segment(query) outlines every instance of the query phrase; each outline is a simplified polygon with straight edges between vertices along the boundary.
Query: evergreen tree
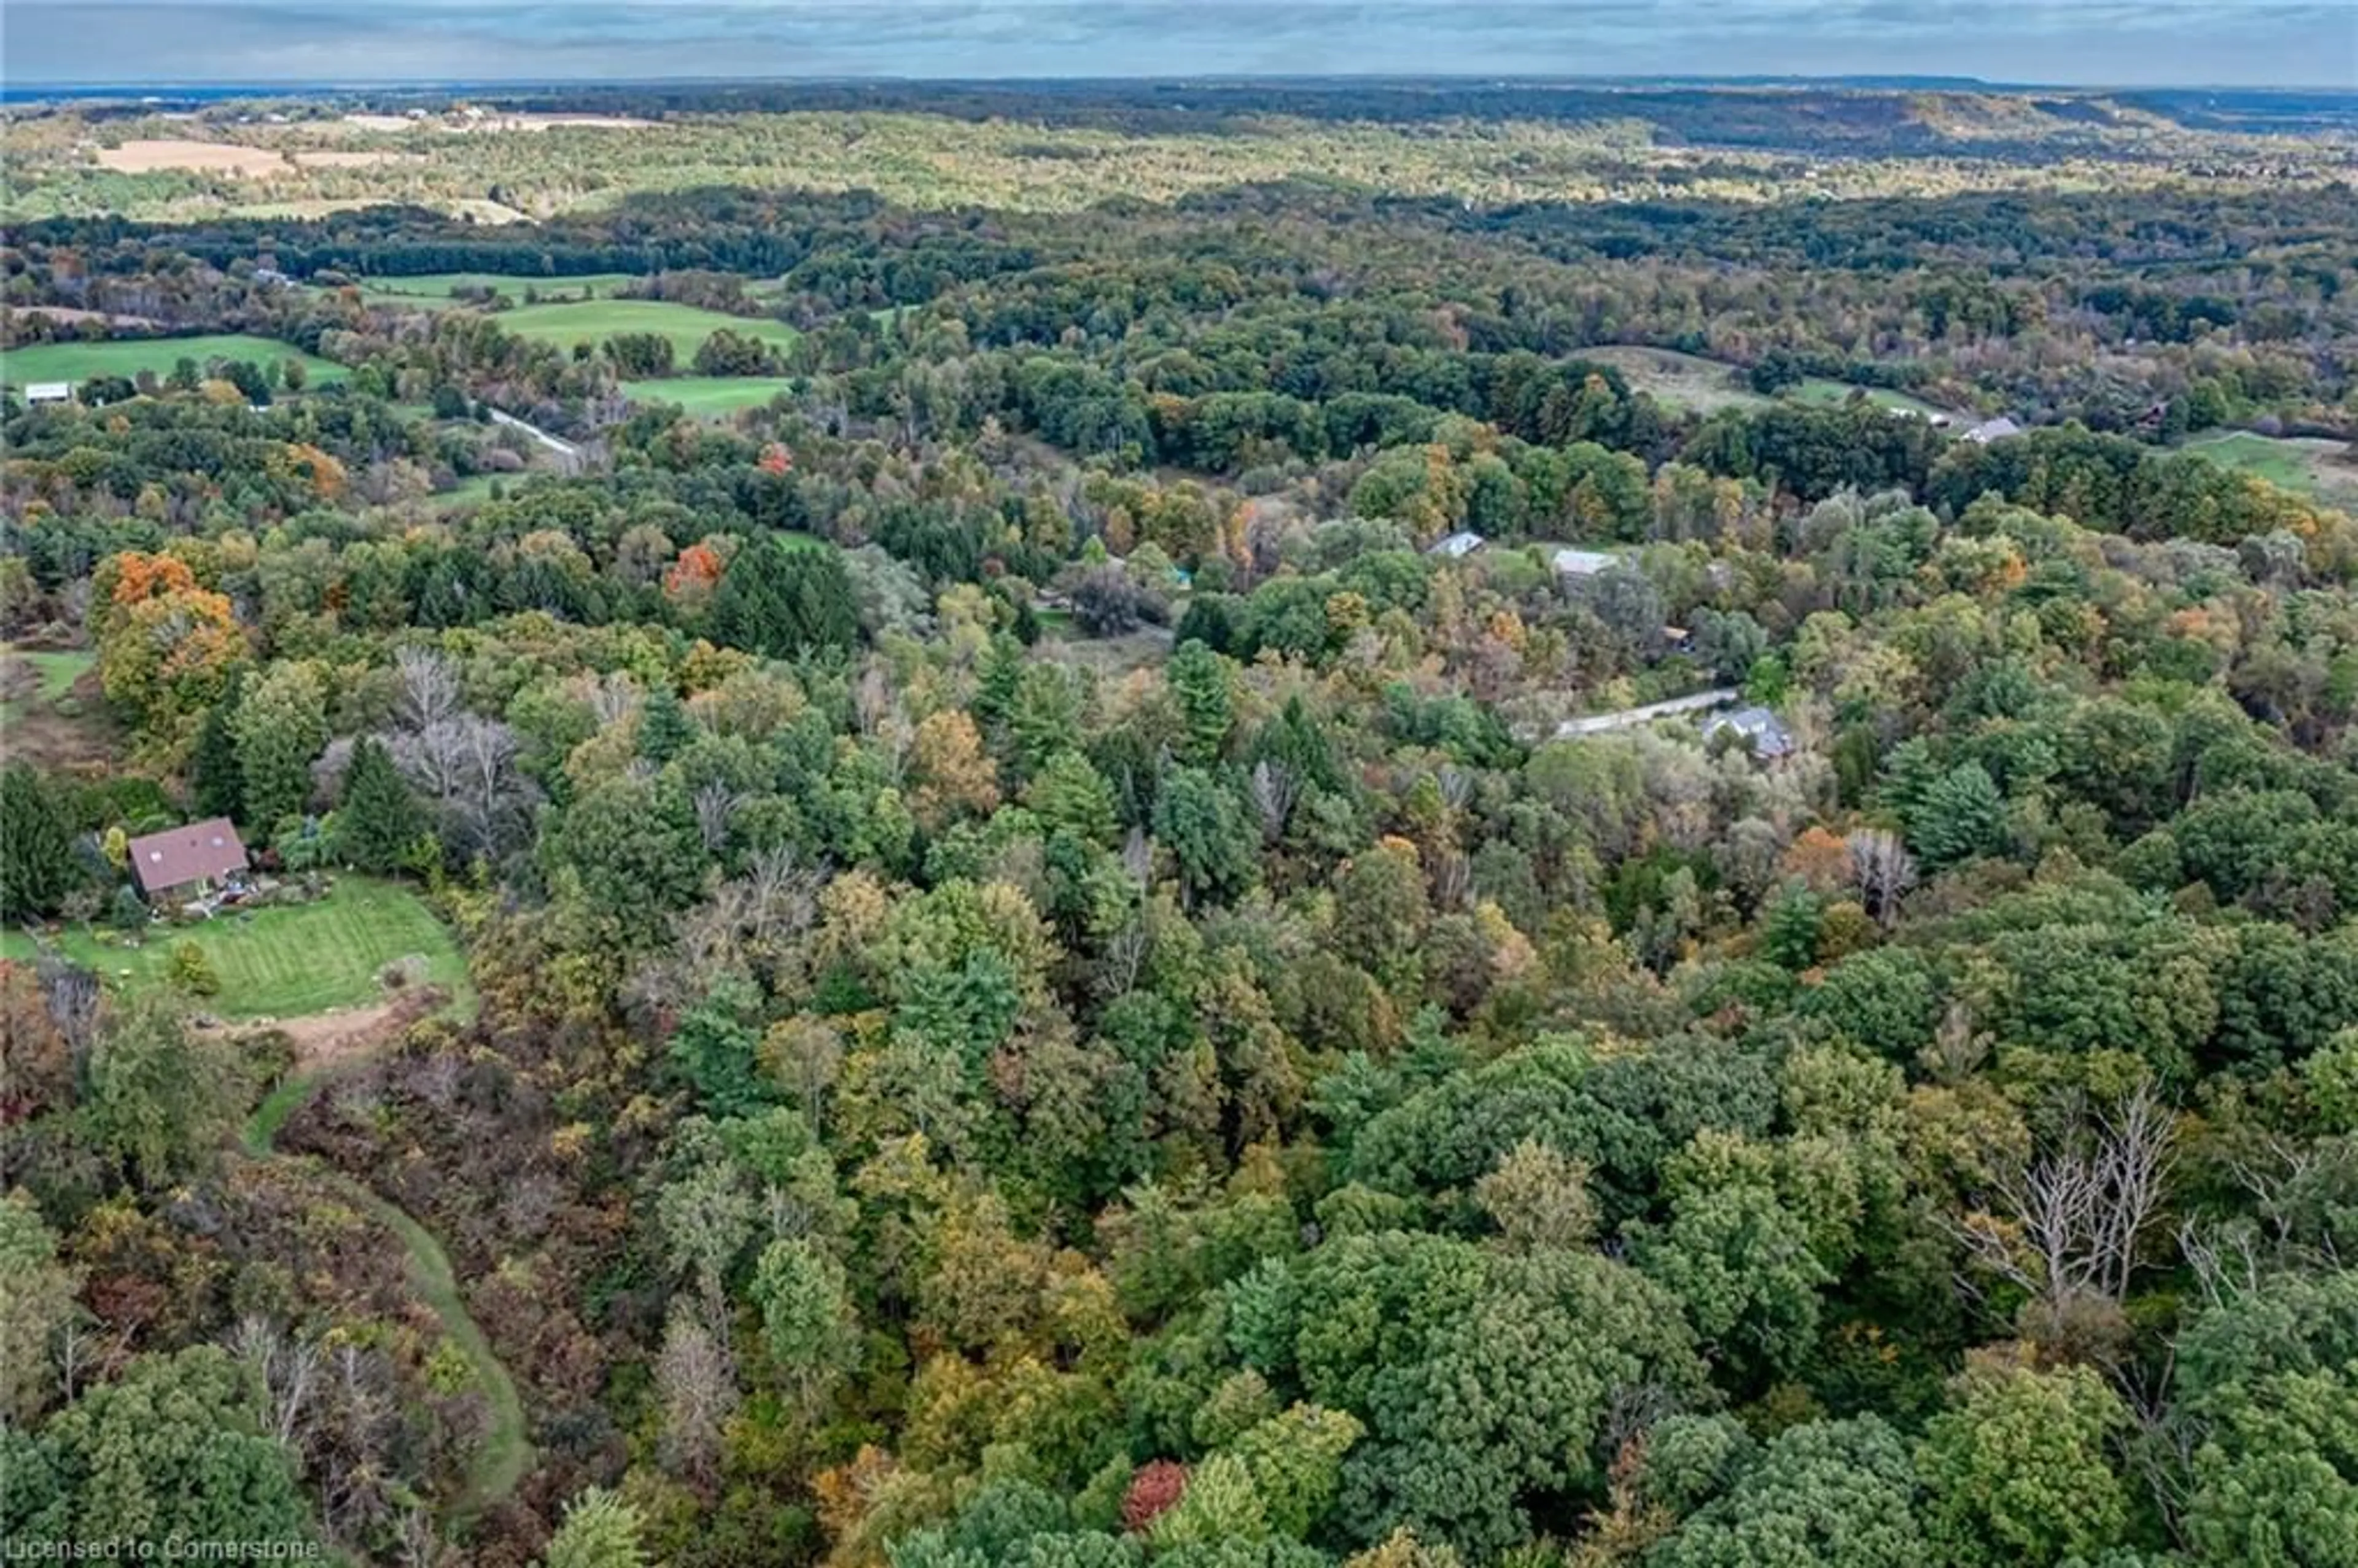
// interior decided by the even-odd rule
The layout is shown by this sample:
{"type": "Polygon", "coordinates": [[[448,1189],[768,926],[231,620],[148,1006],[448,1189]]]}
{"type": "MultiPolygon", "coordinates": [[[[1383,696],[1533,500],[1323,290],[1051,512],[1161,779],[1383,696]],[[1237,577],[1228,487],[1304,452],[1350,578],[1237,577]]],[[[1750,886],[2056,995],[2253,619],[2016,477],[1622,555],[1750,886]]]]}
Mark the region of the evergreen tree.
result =
{"type": "Polygon", "coordinates": [[[660,766],[687,749],[696,740],[696,725],[669,685],[658,685],[648,696],[641,711],[637,739],[640,756],[660,766]]]}
{"type": "Polygon", "coordinates": [[[243,774],[239,755],[235,724],[236,704],[233,698],[216,704],[207,711],[189,768],[195,806],[202,816],[245,820],[243,774]]]}
{"type": "Polygon", "coordinates": [[[1228,671],[1225,661],[1201,642],[1192,641],[1181,644],[1166,666],[1166,680],[1184,719],[1181,761],[1193,765],[1208,765],[1218,759],[1233,719],[1228,671]]]}
{"type": "Polygon", "coordinates": [[[372,737],[356,744],[344,781],[337,821],[345,857],[354,865],[372,871],[388,871],[402,866],[413,847],[429,830],[426,813],[397,772],[385,747],[372,737]]]}
{"type": "Polygon", "coordinates": [[[19,763],[0,773],[0,914],[11,917],[51,913],[81,877],[73,854],[71,828],[63,809],[44,779],[30,765],[19,763]]]}
{"type": "Polygon", "coordinates": [[[773,538],[739,551],[715,589],[708,614],[708,628],[714,639],[725,644],[778,657],[792,657],[817,649],[851,647],[860,637],[852,586],[838,554],[835,550],[789,546],[773,538]]]}
{"type": "Polygon", "coordinates": [[[328,741],[325,686],[316,666],[307,663],[288,663],[248,678],[233,725],[243,777],[244,804],[253,824],[271,829],[286,818],[302,815],[313,787],[310,764],[328,741]]]}

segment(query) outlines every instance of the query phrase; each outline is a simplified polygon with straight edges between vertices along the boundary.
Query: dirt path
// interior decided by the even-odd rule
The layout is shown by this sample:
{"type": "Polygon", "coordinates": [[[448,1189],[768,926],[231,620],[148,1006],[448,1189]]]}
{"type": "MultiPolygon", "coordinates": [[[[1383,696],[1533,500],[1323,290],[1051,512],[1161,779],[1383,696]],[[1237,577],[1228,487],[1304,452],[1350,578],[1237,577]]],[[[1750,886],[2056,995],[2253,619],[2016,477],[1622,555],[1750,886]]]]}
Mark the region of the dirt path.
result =
{"type": "Polygon", "coordinates": [[[513,1377],[465,1306],[451,1261],[439,1242],[411,1216],[362,1182],[312,1157],[279,1154],[274,1140],[292,1114],[336,1076],[364,1065],[409,1023],[439,1005],[431,994],[421,992],[372,1007],[281,1021],[267,1026],[287,1033],[296,1042],[297,1062],[287,1081],[263,1101],[248,1120],[243,1141],[249,1155],[259,1160],[303,1158],[352,1202],[399,1236],[406,1252],[411,1286],[440,1320],[445,1333],[467,1358],[491,1408],[491,1425],[469,1471],[466,1489],[452,1513],[453,1522],[464,1524],[512,1493],[532,1464],[525,1413],[513,1377]]]}

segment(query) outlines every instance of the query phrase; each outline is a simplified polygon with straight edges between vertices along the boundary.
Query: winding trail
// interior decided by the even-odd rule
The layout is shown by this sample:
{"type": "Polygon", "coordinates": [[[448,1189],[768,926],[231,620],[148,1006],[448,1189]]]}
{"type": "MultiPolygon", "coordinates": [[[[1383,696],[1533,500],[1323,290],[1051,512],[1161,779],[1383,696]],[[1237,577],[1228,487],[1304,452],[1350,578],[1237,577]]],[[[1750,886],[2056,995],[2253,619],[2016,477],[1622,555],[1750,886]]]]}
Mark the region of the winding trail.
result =
{"type": "Polygon", "coordinates": [[[514,1492],[533,1462],[522,1403],[512,1376],[463,1303],[447,1250],[414,1217],[358,1180],[314,1157],[280,1154],[274,1141],[288,1119],[332,1078],[368,1060],[365,1054],[353,1053],[288,1081],[265,1098],[248,1119],[243,1140],[247,1154],[258,1160],[299,1160],[335,1187],[345,1198],[395,1232],[406,1249],[411,1286],[440,1320],[445,1333],[467,1358],[491,1408],[491,1425],[469,1471],[466,1488],[451,1512],[451,1523],[465,1524],[514,1492]]]}

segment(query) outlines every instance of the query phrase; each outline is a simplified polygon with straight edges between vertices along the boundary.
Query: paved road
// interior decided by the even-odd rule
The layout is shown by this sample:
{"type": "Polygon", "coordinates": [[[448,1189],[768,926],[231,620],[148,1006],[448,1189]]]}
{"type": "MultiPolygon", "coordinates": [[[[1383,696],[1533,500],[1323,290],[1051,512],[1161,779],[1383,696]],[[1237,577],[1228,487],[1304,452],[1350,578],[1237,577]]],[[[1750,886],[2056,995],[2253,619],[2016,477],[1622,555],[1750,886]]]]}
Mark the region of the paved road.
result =
{"type": "Polygon", "coordinates": [[[1718,688],[1634,708],[1565,719],[1552,731],[1552,739],[1564,739],[1615,731],[1645,725],[1660,719],[1711,709],[1734,704],[1742,697],[1738,688],[1718,688]]]}
{"type": "Polygon", "coordinates": [[[558,438],[523,420],[492,407],[488,411],[493,423],[520,430],[559,456],[567,471],[573,471],[581,465],[582,450],[578,445],[558,438]]]}

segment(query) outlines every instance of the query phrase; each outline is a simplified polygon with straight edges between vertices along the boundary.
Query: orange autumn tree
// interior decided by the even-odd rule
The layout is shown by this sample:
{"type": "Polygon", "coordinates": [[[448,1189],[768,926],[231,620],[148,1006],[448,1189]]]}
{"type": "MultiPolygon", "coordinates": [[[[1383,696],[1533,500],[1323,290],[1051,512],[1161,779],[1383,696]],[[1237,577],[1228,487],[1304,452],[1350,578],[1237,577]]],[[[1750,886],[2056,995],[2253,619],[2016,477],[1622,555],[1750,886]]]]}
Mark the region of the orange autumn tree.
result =
{"type": "Polygon", "coordinates": [[[727,565],[719,553],[710,544],[699,543],[685,546],[664,577],[664,590],[667,599],[689,612],[699,611],[708,600],[727,565]]]}
{"type": "Polygon", "coordinates": [[[107,607],[97,633],[100,676],[105,696],[172,752],[189,741],[206,709],[223,699],[252,651],[226,596],[200,586],[186,562],[168,555],[123,552],[100,564],[92,582],[107,607]]]}

